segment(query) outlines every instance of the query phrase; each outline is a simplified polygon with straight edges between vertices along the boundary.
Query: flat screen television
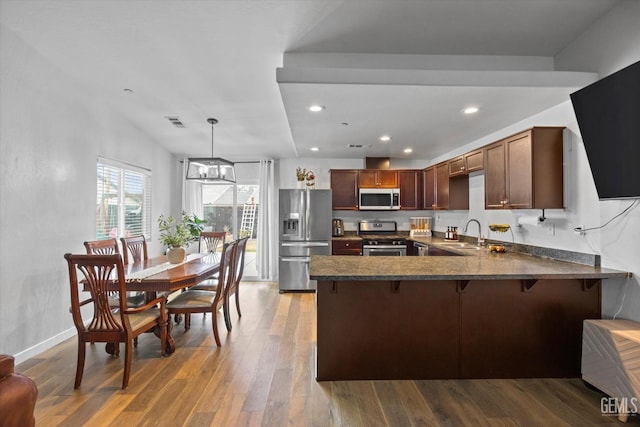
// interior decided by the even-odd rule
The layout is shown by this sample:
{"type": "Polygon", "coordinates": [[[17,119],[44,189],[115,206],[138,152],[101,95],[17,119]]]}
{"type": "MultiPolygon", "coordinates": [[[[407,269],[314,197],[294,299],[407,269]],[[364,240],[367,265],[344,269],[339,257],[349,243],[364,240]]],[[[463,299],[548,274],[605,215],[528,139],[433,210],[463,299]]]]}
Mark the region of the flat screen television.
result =
{"type": "Polygon", "coordinates": [[[599,199],[617,199],[640,198],[640,61],[633,64],[571,94],[571,99],[598,194],[599,199]]]}

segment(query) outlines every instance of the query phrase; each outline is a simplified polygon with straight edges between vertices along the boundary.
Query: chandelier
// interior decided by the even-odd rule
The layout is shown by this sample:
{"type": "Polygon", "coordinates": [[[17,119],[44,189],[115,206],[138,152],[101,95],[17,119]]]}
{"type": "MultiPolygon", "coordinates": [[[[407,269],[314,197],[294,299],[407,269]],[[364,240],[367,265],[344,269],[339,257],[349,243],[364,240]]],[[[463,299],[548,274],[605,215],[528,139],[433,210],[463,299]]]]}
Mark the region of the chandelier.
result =
{"type": "Polygon", "coordinates": [[[188,161],[186,180],[190,180],[208,184],[236,183],[234,163],[222,158],[217,157],[213,157],[214,129],[214,125],[218,123],[218,119],[208,117],[207,122],[211,124],[211,158],[189,158],[188,161]]]}

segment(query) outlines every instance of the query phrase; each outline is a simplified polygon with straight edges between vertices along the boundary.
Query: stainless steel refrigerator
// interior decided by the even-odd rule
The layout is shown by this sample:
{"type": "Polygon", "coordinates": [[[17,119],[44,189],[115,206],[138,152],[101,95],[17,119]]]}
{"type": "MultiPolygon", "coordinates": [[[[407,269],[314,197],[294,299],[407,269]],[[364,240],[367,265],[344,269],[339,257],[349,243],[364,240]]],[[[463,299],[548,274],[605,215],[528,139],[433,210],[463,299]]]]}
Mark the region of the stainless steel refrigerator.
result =
{"type": "Polygon", "coordinates": [[[316,289],[316,281],[309,280],[309,264],[311,255],[330,255],[331,251],[332,219],[332,195],[330,190],[280,189],[279,194],[279,292],[296,291],[312,291],[316,289]]]}

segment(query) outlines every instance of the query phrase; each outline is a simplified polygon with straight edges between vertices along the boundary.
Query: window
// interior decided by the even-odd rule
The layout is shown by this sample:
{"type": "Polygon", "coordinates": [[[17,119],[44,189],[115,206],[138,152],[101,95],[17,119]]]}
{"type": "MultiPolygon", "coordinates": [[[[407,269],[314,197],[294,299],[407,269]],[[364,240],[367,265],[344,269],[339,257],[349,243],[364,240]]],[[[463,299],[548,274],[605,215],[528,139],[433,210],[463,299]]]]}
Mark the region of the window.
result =
{"type": "Polygon", "coordinates": [[[96,239],[101,239],[125,237],[143,234],[147,240],[151,238],[151,172],[145,169],[103,158],[98,158],[97,165],[97,194],[96,217],[96,239]]]}

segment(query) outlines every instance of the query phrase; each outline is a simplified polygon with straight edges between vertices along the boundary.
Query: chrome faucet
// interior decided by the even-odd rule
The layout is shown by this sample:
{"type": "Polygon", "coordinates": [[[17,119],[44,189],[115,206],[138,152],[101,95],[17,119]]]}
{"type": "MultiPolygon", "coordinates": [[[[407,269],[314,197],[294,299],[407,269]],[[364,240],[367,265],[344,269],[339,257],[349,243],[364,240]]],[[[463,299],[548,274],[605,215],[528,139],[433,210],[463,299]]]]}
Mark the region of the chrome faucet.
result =
{"type": "Polygon", "coordinates": [[[481,247],[484,243],[484,239],[482,237],[482,231],[481,233],[482,228],[480,222],[476,219],[471,218],[473,219],[469,219],[464,228],[463,232],[466,233],[468,229],[468,227],[471,222],[475,222],[478,226],[479,231],[477,245],[481,247]]]}

